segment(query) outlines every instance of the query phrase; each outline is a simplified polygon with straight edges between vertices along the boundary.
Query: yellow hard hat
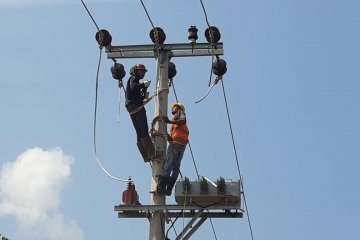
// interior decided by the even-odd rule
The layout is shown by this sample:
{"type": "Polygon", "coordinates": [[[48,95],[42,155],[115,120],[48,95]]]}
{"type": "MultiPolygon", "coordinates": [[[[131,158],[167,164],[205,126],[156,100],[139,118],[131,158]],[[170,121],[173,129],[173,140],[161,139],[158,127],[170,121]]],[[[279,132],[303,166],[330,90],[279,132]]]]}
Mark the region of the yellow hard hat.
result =
{"type": "Polygon", "coordinates": [[[185,108],[184,105],[178,102],[174,103],[173,103],[169,106],[172,108],[177,107],[181,108],[183,112],[185,112],[185,108]]]}

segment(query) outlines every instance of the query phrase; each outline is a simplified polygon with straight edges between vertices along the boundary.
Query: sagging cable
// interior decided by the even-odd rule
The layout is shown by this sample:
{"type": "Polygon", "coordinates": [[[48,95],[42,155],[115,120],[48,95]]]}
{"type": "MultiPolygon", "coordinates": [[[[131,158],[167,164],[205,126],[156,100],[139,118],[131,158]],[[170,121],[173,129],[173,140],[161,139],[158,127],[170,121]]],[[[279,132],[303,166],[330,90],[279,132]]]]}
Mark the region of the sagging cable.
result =
{"type": "Polygon", "coordinates": [[[207,91],[203,97],[199,100],[195,102],[196,104],[199,103],[205,99],[209,94],[215,85],[221,80],[222,80],[222,76],[218,77],[212,82],[212,83],[209,87],[207,91]]]}
{"type": "Polygon", "coordinates": [[[101,162],[97,152],[96,137],[97,109],[98,103],[98,99],[99,79],[99,75],[101,62],[102,56],[102,47],[100,47],[99,56],[98,66],[97,68],[96,79],[95,98],[94,120],[93,129],[93,144],[95,157],[98,164],[102,170],[107,175],[111,178],[118,181],[127,183],[132,181],[133,180],[123,179],[119,178],[114,176],[105,169],[101,162]]]}

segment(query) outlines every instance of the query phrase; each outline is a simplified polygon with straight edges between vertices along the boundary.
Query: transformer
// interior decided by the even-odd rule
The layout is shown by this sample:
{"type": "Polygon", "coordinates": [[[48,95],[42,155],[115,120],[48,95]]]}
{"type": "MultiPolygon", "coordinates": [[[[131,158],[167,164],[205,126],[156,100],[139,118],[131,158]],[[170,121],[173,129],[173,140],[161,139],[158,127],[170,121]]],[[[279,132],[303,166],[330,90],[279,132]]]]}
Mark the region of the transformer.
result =
{"type": "Polygon", "coordinates": [[[178,204],[191,204],[200,205],[223,204],[240,204],[241,198],[241,188],[240,181],[225,180],[225,179],[221,177],[216,181],[214,182],[202,176],[198,181],[189,181],[187,177],[177,182],[175,186],[175,199],[178,204]]]}

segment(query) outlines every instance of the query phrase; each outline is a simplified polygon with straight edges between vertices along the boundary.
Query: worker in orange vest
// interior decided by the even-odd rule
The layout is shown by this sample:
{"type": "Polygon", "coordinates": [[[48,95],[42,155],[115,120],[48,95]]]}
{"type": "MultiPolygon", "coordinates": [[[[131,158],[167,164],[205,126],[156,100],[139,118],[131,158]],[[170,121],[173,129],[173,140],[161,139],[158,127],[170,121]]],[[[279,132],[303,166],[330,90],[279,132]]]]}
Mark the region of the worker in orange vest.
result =
{"type": "Polygon", "coordinates": [[[159,194],[165,194],[170,197],[173,188],[177,180],[178,176],[180,172],[180,166],[188,141],[189,131],[186,122],[185,107],[180,103],[172,103],[171,106],[173,117],[170,121],[167,116],[164,119],[165,122],[171,124],[170,131],[170,135],[168,135],[169,147],[168,145],[165,163],[162,171],[158,177],[158,183],[156,193],[159,194]]]}

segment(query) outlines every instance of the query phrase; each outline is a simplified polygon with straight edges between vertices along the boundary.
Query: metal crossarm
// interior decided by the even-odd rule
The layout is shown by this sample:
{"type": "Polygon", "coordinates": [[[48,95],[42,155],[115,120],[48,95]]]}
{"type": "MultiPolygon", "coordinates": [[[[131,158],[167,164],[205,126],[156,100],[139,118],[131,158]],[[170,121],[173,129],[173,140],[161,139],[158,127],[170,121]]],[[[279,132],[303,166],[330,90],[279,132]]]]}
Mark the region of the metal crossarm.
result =
{"type": "Polygon", "coordinates": [[[181,212],[182,217],[189,218],[193,218],[196,211],[201,211],[199,217],[222,218],[243,218],[243,210],[241,209],[239,204],[221,204],[205,207],[194,205],[181,205],[176,204],[172,205],[119,205],[114,207],[114,209],[118,214],[118,218],[148,218],[151,213],[156,212],[164,212],[168,218],[177,218],[181,212]],[[206,213],[202,211],[207,210],[206,213]]]}
{"type": "MultiPolygon", "coordinates": [[[[177,44],[167,44],[161,45],[161,51],[171,51],[171,57],[188,57],[201,56],[224,55],[223,43],[217,43],[214,47],[207,43],[179,43],[177,44]]],[[[158,50],[155,45],[151,44],[146,45],[110,46],[106,47],[107,59],[129,58],[152,58],[157,57],[158,50]]]]}

